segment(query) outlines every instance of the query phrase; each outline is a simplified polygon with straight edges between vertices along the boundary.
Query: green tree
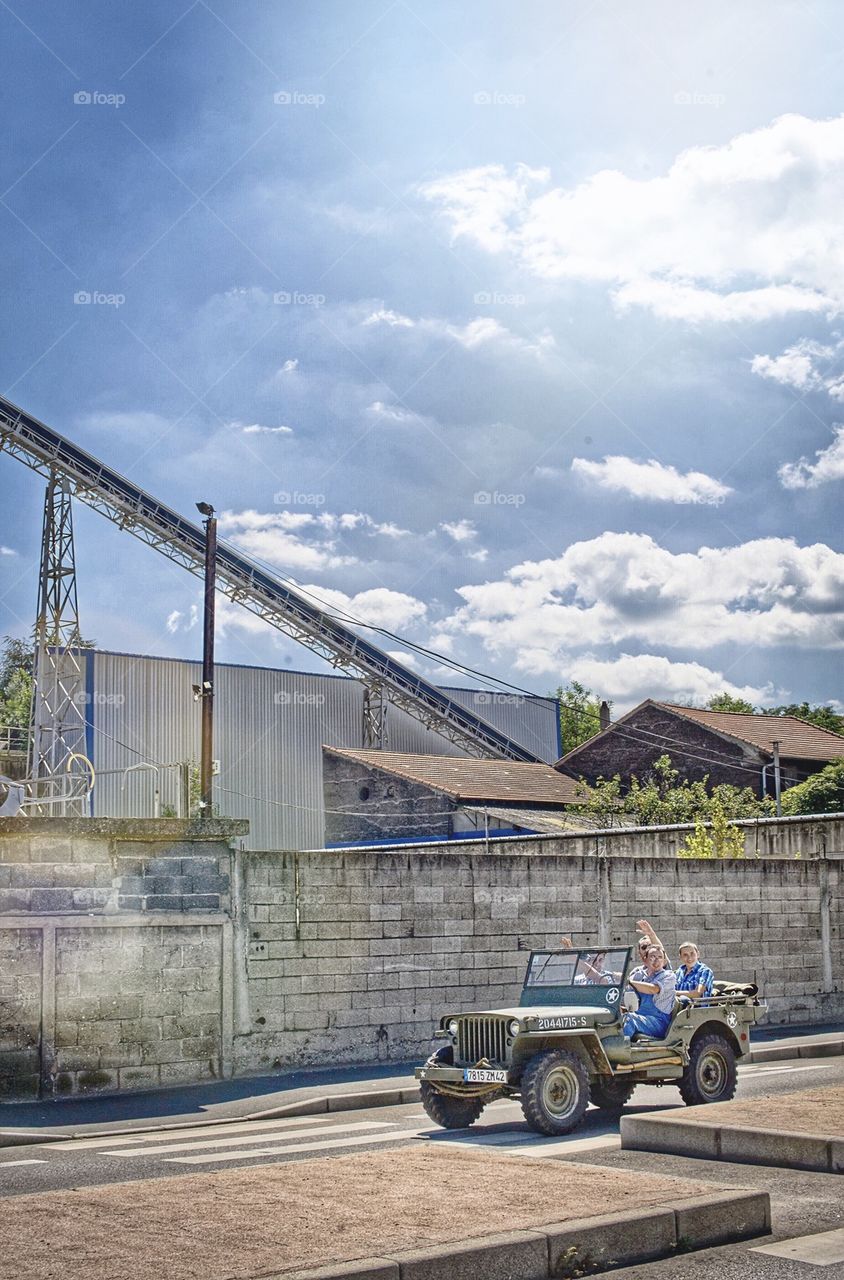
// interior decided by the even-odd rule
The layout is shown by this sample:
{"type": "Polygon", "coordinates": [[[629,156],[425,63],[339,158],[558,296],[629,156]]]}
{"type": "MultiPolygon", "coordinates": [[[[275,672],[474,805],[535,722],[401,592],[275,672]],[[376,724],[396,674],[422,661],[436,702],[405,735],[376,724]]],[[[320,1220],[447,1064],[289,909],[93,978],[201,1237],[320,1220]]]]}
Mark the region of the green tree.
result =
{"type": "Polygon", "coordinates": [[[33,654],[26,642],[10,637],[4,637],[0,657],[0,726],[27,729],[29,725],[33,683],[33,654]]]}
{"type": "Polygon", "coordinates": [[[709,791],[706,779],[694,781],[681,779],[669,756],[663,755],[655,761],[648,773],[641,780],[634,775],[626,785],[617,774],[611,779],[601,779],[593,786],[581,779],[582,800],[576,811],[592,818],[603,826],[650,826],[713,820],[723,815],[726,821],[772,814],[776,808],[771,798],[759,799],[750,787],[741,788],[722,783],[709,791]]]}
{"type": "Polygon", "coordinates": [[[721,798],[713,794],[710,799],[709,812],[709,827],[705,825],[702,817],[696,817],[694,832],[686,836],[685,842],[678,851],[677,858],[744,858],[744,833],[730,821],[721,798]]]}
{"type": "Polygon", "coordinates": [[[712,697],[706,704],[707,709],[715,711],[751,714],[755,713],[755,707],[749,701],[732,695],[725,691],[712,697]]]}
{"type": "Polygon", "coordinates": [[[563,752],[566,753],[590,739],[600,730],[600,713],[601,699],[594,693],[573,679],[568,686],[559,686],[550,696],[560,700],[560,727],[563,752]]]}
{"type": "Polygon", "coordinates": [[[765,714],[778,715],[789,715],[796,716],[820,727],[839,734],[844,734],[844,716],[837,714],[829,704],[812,706],[806,701],[799,704],[788,704],[772,708],[765,714]]]}
{"type": "Polygon", "coordinates": [[[804,781],[786,789],[782,795],[782,810],[784,815],[797,816],[802,814],[835,813],[844,811],[844,758],[830,764],[804,781]]]}

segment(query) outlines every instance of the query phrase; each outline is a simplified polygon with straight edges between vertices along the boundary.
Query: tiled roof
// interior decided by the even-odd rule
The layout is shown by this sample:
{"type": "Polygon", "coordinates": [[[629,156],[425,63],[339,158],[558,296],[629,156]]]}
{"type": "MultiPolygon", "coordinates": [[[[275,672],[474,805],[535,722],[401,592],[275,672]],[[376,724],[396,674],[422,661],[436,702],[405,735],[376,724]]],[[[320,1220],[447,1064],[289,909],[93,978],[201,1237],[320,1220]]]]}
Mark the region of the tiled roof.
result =
{"type": "Polygon", "coordinates": [[[698,709],[667,703],[658,702],[654,704],[679,715],[754,746],[772,756],[774,740],[779,741],[781,758],[816,760],[831,760],[844,757],[844,737],[793,716],[764,715],[737,713],[698,709]]]}
{"type": "Polygon", "coordinates": [[[579,803],[579,784],[573,779],[558,772],[550,765],[470,758],[392,752],[373,749],[346,749],[326,747],[332,754],[372,766],[411,781],[429,786],[458,800],[557,805],[579,803]]]}

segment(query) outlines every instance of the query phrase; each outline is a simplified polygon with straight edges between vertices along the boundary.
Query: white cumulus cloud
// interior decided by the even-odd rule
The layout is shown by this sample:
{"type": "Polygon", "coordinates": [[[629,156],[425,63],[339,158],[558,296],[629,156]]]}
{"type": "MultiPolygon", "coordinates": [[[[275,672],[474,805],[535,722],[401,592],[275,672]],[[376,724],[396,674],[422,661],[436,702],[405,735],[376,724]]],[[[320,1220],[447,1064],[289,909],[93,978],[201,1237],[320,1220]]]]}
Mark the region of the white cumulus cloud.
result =
{"type": "Polygon", "coordinates": [[[770,685],[759,686],[737,685],[722,673],[695,662],[673,662],[663,656],[651,654],[628,655],[623,653],[617,658],[605,660],[588,655],[575,659],[566,672],[570,678],[576,680],[613,702],[615,715],[625,712],[647,698],[683,703],[707,701],[718,693],[727,692],[757,705],[772,701],[773,691],[770,685]]]}
{"type": "Polygon", "coordinates": [[[844,222],[839,215],[844,199],[844,116],[820,121],[792,114],[713,146],[694,146],[679,153],[664,174],[642,180],[607,168],[568,188],[552,186],[548,171],[492,165],[460,171],[421,186],[420,194],[439,208],[450,224],[453,238],[466,238],[491,253],[507,254],[539,278],[605,283],[619,306],[642,306],[664,317],[693,322],[761,320],[794,312],[836,312],[844,302],[844,222]]]}
{"type": "Polygon", "coordinates": [[[663,464],[652,459],[644,463],[622,455],[608,455],[600,462],[579,458],[573,459],[571,469],[575,474],[608,490],[627,494],[635,498],[684,504],[718,505],[734,491],[720,481],[701,472],[691,471],[682,474],[673,466],[663,464]]]}
{"type": "Polygon", "coordinates": [[[779,469],[778,474],[783,486],[789,489],[817,488],[821,484],[836,480],[844,479],[844,425],[839,425],[834,428],[835,435],[832,443],[824,449],[818,450],[815,454],[815,460],[811,461],[805,457],[796,462],[783,464],[779,469]]]}
{"type": "Polygon", "coordinates": [[[474,539],[477,535],[477,531],[473,523],[466,519],[462,519],[454,522],[444,522],[440,524],[439,528],[456,542],[461,543],[474,539]]]}

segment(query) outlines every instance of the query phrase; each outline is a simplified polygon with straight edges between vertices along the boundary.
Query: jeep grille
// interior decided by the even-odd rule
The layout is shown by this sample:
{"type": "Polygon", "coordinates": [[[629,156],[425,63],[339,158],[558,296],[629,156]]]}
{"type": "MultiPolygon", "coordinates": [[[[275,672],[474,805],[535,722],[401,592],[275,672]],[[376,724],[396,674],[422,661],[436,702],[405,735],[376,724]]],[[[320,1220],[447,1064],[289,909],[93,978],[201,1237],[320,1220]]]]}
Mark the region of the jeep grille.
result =
{"type": "Polygon", "coordinates": [[[457,1060],[462,1063],[472,1065],[484,1058],[493,1063],[505,1064],[507,1060],[507,1029],[510,1019],[485,1016],[468,1016],[458,1019],[457,1048],[457,1060]]]}

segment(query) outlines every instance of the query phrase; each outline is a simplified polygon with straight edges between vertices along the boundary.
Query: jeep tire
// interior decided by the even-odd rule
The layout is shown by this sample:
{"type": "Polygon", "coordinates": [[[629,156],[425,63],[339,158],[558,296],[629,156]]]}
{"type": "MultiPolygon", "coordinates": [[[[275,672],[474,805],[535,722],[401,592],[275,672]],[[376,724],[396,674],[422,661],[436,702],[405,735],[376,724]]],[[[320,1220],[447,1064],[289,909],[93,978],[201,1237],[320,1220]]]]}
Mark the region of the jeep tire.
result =
{"type": "Polygon", "coordinates": [[[593,1081],[590,1086],[590,1100],[593,1105],[604,1110],[619,1111],[627,1104],[635,1089],[635,1083],[628,1080],[603,1078],[599,1081],[593,1081]]]}
{"type": "Polygon", "coordinates": [[[728,1101],[735,1095],[737,1080],[736,1057],[733,1046],[724,1036],[716,1032],[699,1035],[692,1041],[688,1064],[679,1083],[680,1094],[684,1102],[689,1106],[728,1101]]]}
{"type": "Polygon", "coordinates": [[[539,1053],[526,1064],[521,1081],[521,1106],[528,1125],[536,1131],[548,1136],[556,1136],[568,1133],[580,1123],[589,1102],[589,1082],[587,1070],[576,1053],[566,1050],[546,1050],[539,1053]]]}
{"type": "MultiPolygon", "coordinates": [[[[432,1083],[422,1080],[420,1088],[422,1105],[426,1113],[433,1122],[446,1129],[461,1129],[470,1127],[483,1111],[485,1104],[483,1099],[472,1097],[463,1098],[440,1093],[432,1083]]],[[[440,1048],[433,1053],[426,1062],[426,1066],[451,1066],[453,1062],[453,1049],[448,1045],[440,1048]]]]}

